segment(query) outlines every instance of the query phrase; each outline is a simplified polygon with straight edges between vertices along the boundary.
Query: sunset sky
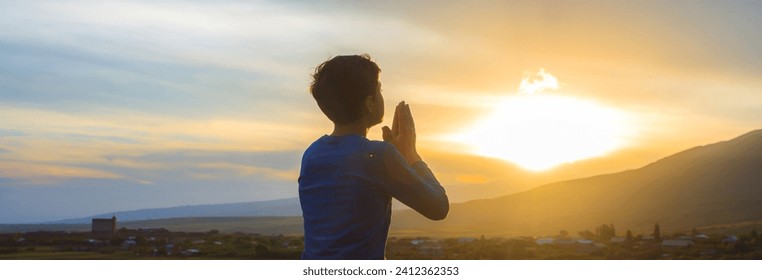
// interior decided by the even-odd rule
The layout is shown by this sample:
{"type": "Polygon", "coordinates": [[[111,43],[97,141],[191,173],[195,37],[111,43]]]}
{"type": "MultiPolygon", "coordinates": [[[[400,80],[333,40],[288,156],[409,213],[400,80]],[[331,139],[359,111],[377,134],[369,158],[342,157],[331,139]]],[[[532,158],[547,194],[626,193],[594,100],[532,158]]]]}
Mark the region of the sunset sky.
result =
{"type": "MultiPolygon", "coordinates": [[[[270,1],[0,1],[0,164],[0,223],[42,222],[109,212],[156,207],[265,200],[296,196],[300,156],[310,143],[333,128],[307,92],[313,67],[335,55],[369,53],[382,69],[381,79],[387,109],[403,99],[411,104],[418,131],[419,150],[456,202],[525,190],[540,183],[635,168],[684,149],[725,140],[762,127],[762,1],[383,1],[368,3],[357,1],[300,2],[270,1]],[[541,69],[557,79],[558,88],[531,93],[519,89],[522,79],[537,79],[541,69]],[[566,165],[560,154],[589,144],[594,151],[566,165]],[[532,163],[518,159],[518,151],[528,152],[522,159],[551,158],[551,162],[532,163]],[[534,126],[554,133],[534,135],[534,126]]],[[[380,126],[372,128],[369,138],[380,139],[380,126]]],[[[383,126],[389,124],[393,114],[388,110],[383,126]]]]}

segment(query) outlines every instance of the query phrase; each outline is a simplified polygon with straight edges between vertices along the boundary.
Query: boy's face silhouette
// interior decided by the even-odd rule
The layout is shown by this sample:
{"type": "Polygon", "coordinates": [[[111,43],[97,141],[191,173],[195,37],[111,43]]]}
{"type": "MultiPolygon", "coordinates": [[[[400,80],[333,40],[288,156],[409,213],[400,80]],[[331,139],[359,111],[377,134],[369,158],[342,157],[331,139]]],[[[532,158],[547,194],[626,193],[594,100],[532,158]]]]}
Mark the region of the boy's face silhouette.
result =
{"type": "Polygon", "coordinates": [[[384,101],[383,97],[381,93],[381,84],[382,83],[378,82],[378,87],[374,95],[369,96],[366,100],[366,126],[369,128],[376,125],[381,123],[383,121],[384,111],[384,101]]]}

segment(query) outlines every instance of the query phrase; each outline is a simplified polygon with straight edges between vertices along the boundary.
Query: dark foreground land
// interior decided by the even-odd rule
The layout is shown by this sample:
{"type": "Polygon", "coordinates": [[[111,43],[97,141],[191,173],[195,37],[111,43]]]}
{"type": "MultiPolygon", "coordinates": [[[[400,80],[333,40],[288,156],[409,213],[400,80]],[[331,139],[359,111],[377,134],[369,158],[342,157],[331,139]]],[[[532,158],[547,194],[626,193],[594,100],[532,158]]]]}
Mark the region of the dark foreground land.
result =
{"type": "Polygon", "coordinates": [[[303,247],[303,238],[299,236],[264,236],[257,234],[233,233],[220,233],[216,229],[202,233],[190,232],[171,232],[165,229],[144,229],[132,230],[123,228],[113,234],[95,234],[88,232],[44,231],[9,234],[0,234],[0,259],[114,259],[121,260],[144,259],[298,259],[303,247]]]}
{"type": "MultiPolygon", "coordinates": [[[[394,259],[762,259],[762,244],[755,230],[749,233],[737,235],[689,233],[658,237],[648,236],[622,237],[589,235],[586,239],[569,237],[564,231],[559,236],[539,238],[530,237],[510,238],[461,237],[457,238],[389,238],[387,246],[387,259],[394,259]]],[[[0,259],[24,259],[28,260],[45,259],[115,259],[122,260],[145,259],[298,259],[303,248],[303,237],[296,235],[265,235],[245,233],[221,233],[216,230],[204,232],[173,232],[163,229],[143,229],[133,230],[124,228],[113,234],[93,234],[89,232],[46,231],[0,234],[0,259]]]]}

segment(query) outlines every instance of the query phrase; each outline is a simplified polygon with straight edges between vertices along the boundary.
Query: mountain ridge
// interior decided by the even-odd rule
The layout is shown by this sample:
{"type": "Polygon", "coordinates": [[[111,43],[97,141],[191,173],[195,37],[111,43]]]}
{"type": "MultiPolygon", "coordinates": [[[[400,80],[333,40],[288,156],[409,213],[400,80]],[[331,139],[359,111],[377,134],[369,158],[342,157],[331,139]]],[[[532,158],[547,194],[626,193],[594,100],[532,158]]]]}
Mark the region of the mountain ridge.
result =
{"type": "Polygon", "coordinates": [[[396,213],[393,223],[394,230],[413,233],[417,232],[434,231],[444,234],[455,234],[469,232],[504,235],[538,234],[543,235],[557,233],[561,230],[572,232],[591,229],[602,223],[615,223],[629,229],[644,232],[652,228],[654,223],[660,223],[663,229],[676,230],[688,227],[762,219],[762,130],[755,130],[733,139],[687,149],[636,169],[546,184],[519,193],[488,199],[475,200],[451,206],[450,216],[442,222],[431,222],[420,218],[411,212],[396,213]]]}
{"type": "Polygon", "coordinates": [[[134,221],[164,219],[169,218],[212,217],[256,217],[271,216],[276,217],[301,216],[301,207],[297,197],[290,198],[260,201],[215,204],[191,205],[142,209],[104,213],[91,216],[47,222],[46,224],[75,224],[90,223],[92,218],[109,218],[113,215],[117,217],[118,221],[134,221]]]}

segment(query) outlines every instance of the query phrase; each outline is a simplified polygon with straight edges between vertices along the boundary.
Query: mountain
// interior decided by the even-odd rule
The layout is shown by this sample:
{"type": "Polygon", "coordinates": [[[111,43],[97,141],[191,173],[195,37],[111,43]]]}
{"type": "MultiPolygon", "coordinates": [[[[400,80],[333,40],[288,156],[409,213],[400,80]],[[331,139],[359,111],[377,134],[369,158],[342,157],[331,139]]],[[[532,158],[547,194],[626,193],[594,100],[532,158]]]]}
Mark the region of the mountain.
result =
{"type": "Polygon", "coordinates": [[[110,218],[113,214],[117,217],[119,222],[162,219],[169,218],[204,217],[241,217],[274,216],[280,217],[291,216],[301,216],[301,208],[298,197],[275,200],[236,203],[205,205],[182,206],[178,207],[146,209],[99,214],[92,217],[87,217],[50,222],[52,224],[89,224],[92,218],[110,218]]]}
{"type": "MultiPolygon", "coordinates": [[[[303,221],[301,217],[269,217],[216,217],[176,218],[130,221],[123,222],[119,221],[117,226],[120,228],[124,227],[129,229],[148,228],[163,228],[174,232],[178,231],[189,232],[207,232],[214,229],[224,232],[230,233],[234,232],[255,233],[269,235],[303,235],[303,221]]],[[[37,231],[90,231],[91,227],[89,223],[67,224],[0,224],[0,233],[32,232],[37,231]]]]}
{"type": "Polygon", "coordinates": [[[629,228],[635,233],[649,233],[655,223],[659,223],[663,232],[688,229],[705,226],[762,220],[762,130],[757,130],[728,141],[693,148],[662,159],[638,169],[603,175],[548,184],[526,191],[491,199],[476,200],[452,205],[449,216],[443,221],[429,221],[412,211],[398,211],[393,217],[392,234],[423,235],[501,235],[505,236],[524,235],[553,235],[564,229],[573,234],[585,230],[591,230],[603,223],[615,225],[620,234],[629,228]]]}

